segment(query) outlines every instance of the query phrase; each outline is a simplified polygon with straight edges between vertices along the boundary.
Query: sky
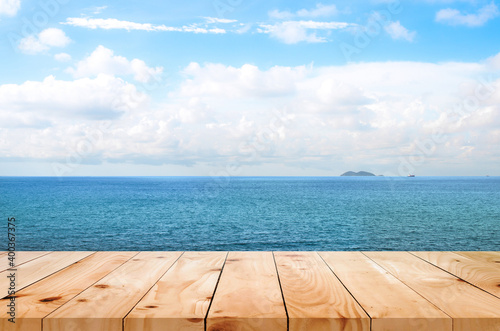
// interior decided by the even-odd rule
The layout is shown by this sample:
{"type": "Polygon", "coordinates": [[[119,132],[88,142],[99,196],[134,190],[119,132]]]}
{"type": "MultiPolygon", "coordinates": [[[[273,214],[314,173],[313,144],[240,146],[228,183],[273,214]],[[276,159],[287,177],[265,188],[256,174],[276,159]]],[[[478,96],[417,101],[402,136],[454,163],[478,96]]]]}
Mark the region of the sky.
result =
{"type": "Polygon", "coordinates": [[[139,1],[0,0],[0,176],[213,176],[219,178],[234,176],[337,176],[346,171],[367,171],[387,176],[500,175],[500,3],[489,0],[368,0],[341,1],[245,0],[139,1]]]}

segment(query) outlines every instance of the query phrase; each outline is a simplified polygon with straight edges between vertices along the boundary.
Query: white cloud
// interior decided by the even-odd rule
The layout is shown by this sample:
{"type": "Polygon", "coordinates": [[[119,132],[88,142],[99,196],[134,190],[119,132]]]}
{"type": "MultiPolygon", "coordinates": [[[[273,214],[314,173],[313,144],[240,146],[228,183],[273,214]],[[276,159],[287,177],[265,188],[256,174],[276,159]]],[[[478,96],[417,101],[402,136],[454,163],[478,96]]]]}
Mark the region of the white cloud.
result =
{"type": "Polygon", "coordinates": [[[239,27],[235,30],[235,33],[242,34],[249,32],[252,27],[252,24],[246,24],[240,23],[239,27]]]}
{"type": "Polygon", "coordinates": [[[397,172],[400,157],[419,154],[418,141],[428,141],[437,129],[450,135],[427,160],[430,165],[453,159],[455,164],[468,164],[475,169],[480,162],[492,159],[498,150],[500,118],[500,80],[497,73],[485,86],[475,79],[491,72],[498,55],[479,63],[378,62],[319,67],[309,66],[260,68],[250,64],[234,67],[221,64],[191,64],[182,71],[183,81],[170,93],[164,103],[154,103],[145,95],[138,93],[134,85],[114,76],[116,70],[128,69],[132,61],[118,57],[103,49],[96,59],[96,66],[86,68],[92,74],[104,65],[112,67],[111,71],[93,78],[81,78],[74,81],[62,81],[50,77],[41,82],[0,85],[0,123],[8,123],[9,127],[0,131],[0,154],[13,158],[64,159],[75,142],[85,136],[99,120],[112,120],[113,127],[96,147],[92,162],[198,165],[211,165],[221,168],[233,161],[243,165],[269,165],[278,169],[284,162],[308,169],[332,169],[336,172],[360,165],[375,165],[380,173],[387,171],[397,172]],[[478,92],[491,92],[492,96],[481,101],[475,108],[456,111],[455,106],[478,92]],[[475,141],[464,143],[464,135],[475,137],[475,141]],[[455,111],[456,118],[451,122],[448,114],[455,111]],[[115,100],[124,100],[116,105],[115,100]]]}
{"type": "MultiPolygon", "coordinates": [[[[188,76],[177,93],[170,95],[174,99],[195,99],[206,107],[201,118],[194,112],[191,116],[191,123],[204,123],[208,126],[190,138],[183,138],[199,151],[206,150],[221,157],[225,155],[238,155],[238,146],[269,129],[269,121],[274,117],[268,108],[283,107],[290,118],[289,126],[283,132],[273,133],[259,154],[261,162],[266,162],[266,155],[273,159],[287,160],[304,165],[308,157],[314,157],[327,163],[330,156],[346,163],[354,152],[359,162],[387,164],[393,163],[395,172],[399,156],[419,153],[417,141],[429,140],[436,128],[458,137],[470,130],[479,131],[473,121],[466,121],[471,116],[465,110],[458,115],[459,122],[448,121],[446,113],[452,111],[456,102],[461,102],[474,93],[479,83],[472,78],[489,72],[487,65],[470,63],[450,63],[436,64],[413,62],[389,62],[356,64],[328,67],[274,67],[266,71],[251,65],[245,65],[239,68],[217,64],[200,65],[191,63],[185,71],[188,76]],[[208,144],[203,147],[194,141],[197,136],[211,136],[210,143],[224,141],[225,145],[211,150],[208,144]],[[471,84],[471,88],[459,90],[459,82],[471,84]]],[[[472,114],[475,119],[500,115],[500,107],[491,108],[495,101],[493,97],[479,106],[472,114]]],[[[446,146],[450,157],[454,155],[459,159],[463,158],[460,142],[450,141],[446,146]]],[[[473,146],[472,154],[485,152],[495,144],[486,137],[487,142],[484,146],[473,146]]],[[[482,119],[479,126],[487,124],[482,119]]],[[[495,93],[500,98],[499,88],[495,93]]]]}
{"type": "Polygon", "coordinates": [[[18,47],[21,51],[27,54],[36,54],[48,50],[52,47],[56,47],[61,48],[65,47],[72,41],[62,30],[55,28],[49,28],[42,31],[36,36],[29,36],[24,38],[20,40],[18,47]]]}
{"type": "Polygon", "coordinates": [[[349,23],[341,22],[328,22],[306,21],[286,21],[271,25],[265,24],[261,24],[260,32],[267,33],[272,37],[277,39],[286,44],[295,44],[301,42],[315,43],[327,41],[326,37],[317,35],[317,31],[313,30],[334,30],[345,29],[353,25],[349,23]]]}
{"type": "Polygon", "coordinates": [[[106,135],[111,131],[100,128],[108,128],[111,123],[119,123],[121,118],[137,111],[146,109],[149,100],[148,96],[138,92],[135,86],[111,76],[100,75],[94,79],[85,78],[72,81],[62,81],[50,76],[41,81],[28,81],[22,84],[12,84],[0,85],[0,128],[0,155],[6,158],[10,157],[51,161],[60,160],[65,163],[71,155],[76,157],[69,160],[77,163],[80,157],[75,151],[84,151],[85,158],[84,162],[102,162],[102,160],[116,157],[121,154],[120,128],[115,131],[116,138],[106,135]],[[114,152],[107,153],[108,148],[114,152]]]}
{"type": "Polygon", "coordinates": [[[129,21],[125,21],[112,18],[105,19],[87,18],[67,18],[66,22],[60,22],[62,24],[93,29],[103,29],[107,30],[114,29],[123,29],[129,31],[133,30],[152,31],[179,32],[186,32],[208,34],[208,33],[217,34],[225,33],[226,31],[220,28],[213,28],[199,27],[198,25],[194,24],[188,26],[176,27],[172,27],[164,25],[155,25],[148,23],[138,23],[129,21]]]}
{"type": "Polygon", "coordinates": [[[21,4],[21,0],[0,0],[0,15],[13,16],[15,16],[20,8],[21,4]]]}
{"type": "Polygon", "coordinates": [[[318,3],[315,8],[310,10],[306,9],[302,9],[295,12],[274,10],[269,12],[269,16],[272,18],[281,19],[304,18],[308,18],[325,17],[336,15],[338,13],[338,9],[334,4],[330,5],[325,5],[318,3]]]}
{"type": "Polygon", "coordinates": [[[289,44],[295,44],[301,42],[315,43],[320,42],[326,42],[325,38],[318,37],[315,32],[308,32],[306,28],[299,23],[301,22],[291,21],[280,23],[273,25],[263,25],[264,31],[272,37],[277,39],[284,43],[289,44]]]}
{"type": "Polygon", "coordinates": [[[68,45],[71,41],[71,39],[67,37],[63,31],[59,29],[55,28],[49,28],[44,30],[39,33],[38,38],[41,43],[50,47],[64,47],[68,45]]]}
{"type": "Polygon", "coordinates": [[[54,122],[64,123],[78,119],[87,119],[91,120],[102,119],[112,119],[137,106],[132,103],[128,104],[120,101],[130,99],[130,96],[141,95],[143,99],[147,98],[136,91],[135,86],[115,77],[102,74],[93,79],[85,78],[69,81],[58,80],[53,76],[48,76],[42,81],[27,81],[22,84],[10,84],[0,85],[0,113],[4,117],[11,117],[16,123],[29,122],[29,118],[34,116],[43,118],[48,123],[54,122]]]}
{"type": "MultiPolygon", "coordinates": [[[[79,18],[67,18],[66,22],[62,22],[62,24],[93,29],[97,29],[97,28],[109,30],[110,29],[124,29],[129,31],[132,30],[157,31],[162,30],[167,31],[169,28],[163,25],[157,26],[147,23],[137,23],[135,22],[118,20],[113,18],[104,19],[86,18],[83,17],[79,18]]],[[[174,28],[170,28],[170,31],[178,31],[174,28]]]]}
{"type": "Polygon", "coordinates": [[[23,53],[30,54],[36,54],[47,50],[50,48],[46,45],[42,44],[38,38],[34,36],[29,36],[20,40],[18,47],[23,53]]]}
{"type": "Polygon", "coordinates": [[[491,3],[479,9],[477,13],[471,14],[463,13],[456,9],[449,8],[440,10],[436,15],[435,19],[437,22],[446,23],[450,25],[462,25],[472,27],[476,27],[484,25],[485,23],[499,15],[499,10],[495,3],[491,1],[491,3]]]}
{"type": "Polygon", "coordinates": [[[68,68],[66,71],[71,74],[76,78],[98,76],[99,74],[118,75],[133,75],[135,80],[143,83],[147,83],[156,80],[158,80],[163,71],[163,67],[148,67],[145,62],[139,59],[134,59],[130,61],[126,58],[121,56],[116,56],[113,51],[101,45],[93,51],[91,55],[76,64],[76,68],[68,68]]]}
{"type": "Polygon", "coordinates": [[[401,24],[399,21],[395,21],[390,23],[384,27],[385,31],[394,39],[398,40],[401,39],[411,42],[413,41],[416,35],[416,31],[411,31],[411,32],[403,26],[401,24]]]}
{"type": "Polygon", "coordinates": [[[352,26],[352,24],[344,22],[328,22],[306,21],[299,21],[296,23],[298,23],[303,27],[309,29],[320,29],[329,30],[344,29],[348,27],[352,26]]]}
{"type": "Polygon", "coordinates": [[[72,59],[71,55],[70,55],[66,53],[57,53],[59,54],[55,54],[54,57],[55,60],[61,62],[68,62],[72,59]]]}
{"type": "Polygon", "coordinates": [[[195,24],[194,24],[187,26],[183,26],[180,31],[185,32],[191,32],[197,34],[199,33],[204,34],[209,34],[207,33],[214,34],[225,34],[227,30],[220,28],[210,28],[200,27],[195,24]]]}
{"type": "MultiPolygon", "coordinates": [[[[62,22],[62,24],[93,29],[121,29],[129,31],[133,30],[152,31],[185,32],[199,34],[225,34],[229,32],[240,34],[256,32],[269,34],[272,37],[282,42],[289,44],[295,44],[301,42],[316,43],[328,41],[329,30],[340,30],[358,26],[353,23],[331,21],[327,22],[308,20],[287,21],[270,24],[261,23],[256,25],[240,23],[236,20],[210,17],[204,17],[205,23],[194,23],[179,27],[175,27],[163,25],[155,25],[148,23],[139,23],[108,18],[109,19],[89,18],[81,17],[79,18],[67,18],[66,22],[62,22]],[[224,24],[225,28],[216,27],[215,24],[224,24]]],[[[309,11],[300,10],[292,16],[299,17],[310,17],[325,16],[324,13],[332,13],[334,6],[328,6],[318,5],[316,9],[309,11]]]]}
{"type": "Polygon", "coordinates": [[[218,18],[212,17],[205,17],[207,23],[211,23],[209,24],[215,23],[219,23],[226,24],[233,23],[237,22],[237,20],[231,19],[218,18]]]}
{"type": "Polygon", "coordinates": [[[92,9],[92,13],[95,14],[99,14],[101,13],[109,7],[105,5],[106,6],[101,6],[95,7],[92,9]]]}
{"type": "MultiPolygon", "coordinates": [[[[352,87],[346,90],[346,86],[356,87],[363,97],[371,94],[378,95],[403,95],[408,90],[407,86],[411,86],[411,93],[416,95],[423,94],[434,89],[442,83],[442,95],[450,94],[457,88],[457,82],[468,80],[475,75],[488,71],[489,67],[483,64],[455,63],[436,64],[415,62],[397,62],[377,63],[369,63],[322,67],[315,68],[311,66],[287,67],[275,66],[267,70],[262,70],[253,65],[247,64],[237,68],[220,64],[207,64],[202,66],[197,63],[192,63],[182,72],[188,76],[177,93],[184,97],[207,96],[219,98],[224,95],[228,98],[296,96],[300,91],[310,93],[317,97],[319,91],[325,91],[325,82],[332,88],[326,89],[333,93],[336,85],[342,91],[352,91],[352,87]]],[[[432,95],[441,95],[435,89],[432,95]]]]}
{"type": "Polygon", "coordinates": [[[254,65],[246,64],[239,68],[217,64],[208,64],[202,68],[198,63],[193,62],[182,72],[190,77],[182,85],[178,93],[184,97],[197,97],[205,95],[214,96],[221,96],[226,95],[232,98],[247,97],[251,95],[257,97],[291,95],[296,89],[295,82],[306,75],[307,67],[303,66],[293,68],[276,66],[271,68],[267,71],[263,71],[254,65]]]}
{"type": "Polygon", "coordinates": [[[494,56],[489,58],[486,63],[490,66],[492,70],[500,70],[500,53],[494,56]]]}

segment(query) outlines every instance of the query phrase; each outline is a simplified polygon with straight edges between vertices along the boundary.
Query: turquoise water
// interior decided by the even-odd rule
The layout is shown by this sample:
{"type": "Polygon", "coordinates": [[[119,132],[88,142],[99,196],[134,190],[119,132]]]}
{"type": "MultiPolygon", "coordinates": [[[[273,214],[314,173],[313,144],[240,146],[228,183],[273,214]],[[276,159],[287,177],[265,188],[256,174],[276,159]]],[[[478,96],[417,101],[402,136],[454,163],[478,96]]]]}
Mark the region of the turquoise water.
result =
{"type": "Polygon", "coordinates": [[[0,177],[0,212],[3,219],[0,228],[7,238],[7,217],[16,217],[18,225],[16,236],[17,250],[500,250],[500,177],[425,177],[403,178],[367,177],[240,177],[221,179],[206,177],[82,177],[68,178],[0,177]]]}

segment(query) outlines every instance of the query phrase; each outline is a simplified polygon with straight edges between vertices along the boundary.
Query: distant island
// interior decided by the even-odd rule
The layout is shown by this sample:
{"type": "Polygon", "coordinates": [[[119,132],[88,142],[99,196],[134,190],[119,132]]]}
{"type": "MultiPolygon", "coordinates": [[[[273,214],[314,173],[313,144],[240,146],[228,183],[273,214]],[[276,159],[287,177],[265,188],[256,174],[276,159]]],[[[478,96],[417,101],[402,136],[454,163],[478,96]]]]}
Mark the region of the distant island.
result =
{"type": "Polygon", "coordinates": [[[369,172],[363,171],[356,172],[350,171],[344,173],[340,176],[377,176],[374,174],[369,172]]]}

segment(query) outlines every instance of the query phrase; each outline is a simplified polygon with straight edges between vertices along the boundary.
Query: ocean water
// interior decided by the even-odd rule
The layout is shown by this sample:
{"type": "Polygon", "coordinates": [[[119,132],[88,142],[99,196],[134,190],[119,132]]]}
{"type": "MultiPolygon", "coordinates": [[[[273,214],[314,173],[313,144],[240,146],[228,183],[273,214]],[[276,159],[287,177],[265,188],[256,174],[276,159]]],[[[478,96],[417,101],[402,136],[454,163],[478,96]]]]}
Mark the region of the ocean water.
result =
{"type": "Polygon", "coordinates": [[[17,221],[16,240],[18,250],[500,250],[500,177],[426,177],[404,178],[365,177],[240,177],[221,179],[206,177],[81,177],[65,178],[31,177],[0,177],[0,228],[7,244],[7,217],[15,217],[17,221]]]}

